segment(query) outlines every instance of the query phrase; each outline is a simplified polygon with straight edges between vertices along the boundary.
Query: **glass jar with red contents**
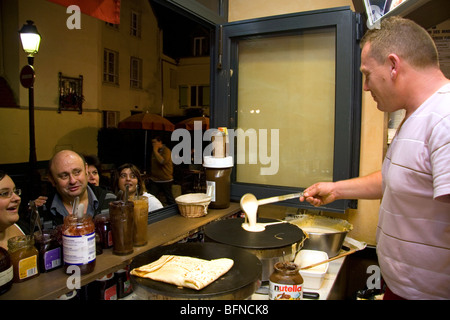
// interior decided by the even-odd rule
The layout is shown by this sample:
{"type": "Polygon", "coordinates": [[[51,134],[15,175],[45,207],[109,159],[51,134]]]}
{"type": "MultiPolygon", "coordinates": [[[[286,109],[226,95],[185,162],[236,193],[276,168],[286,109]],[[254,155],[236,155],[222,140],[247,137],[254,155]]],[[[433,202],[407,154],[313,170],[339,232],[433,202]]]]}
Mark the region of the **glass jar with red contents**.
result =
{"type": "Polygon", "coordinates": [[[109,214],[105,213],[103,214],[99,214],[94,217],[94,222],[97,234],[99,235],[100,239],[100,243],[103,249],[108,249],[113,247],[113,242],[112,231],[109,214]]]}

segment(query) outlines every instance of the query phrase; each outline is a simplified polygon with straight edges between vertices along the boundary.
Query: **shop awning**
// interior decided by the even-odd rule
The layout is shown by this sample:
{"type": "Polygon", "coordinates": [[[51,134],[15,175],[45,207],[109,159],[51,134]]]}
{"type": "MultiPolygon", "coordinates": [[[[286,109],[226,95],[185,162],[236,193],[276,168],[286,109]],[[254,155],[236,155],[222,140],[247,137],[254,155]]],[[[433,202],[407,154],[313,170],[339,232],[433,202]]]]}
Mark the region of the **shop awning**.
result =
{"type": "Polygon", "coordinates": [[[120,0],[48,0],[48,1],[67,7],[71,5],[77,5],[82,13],[86,14],[104,21],[114,24],[120,24],[120,0]]]}

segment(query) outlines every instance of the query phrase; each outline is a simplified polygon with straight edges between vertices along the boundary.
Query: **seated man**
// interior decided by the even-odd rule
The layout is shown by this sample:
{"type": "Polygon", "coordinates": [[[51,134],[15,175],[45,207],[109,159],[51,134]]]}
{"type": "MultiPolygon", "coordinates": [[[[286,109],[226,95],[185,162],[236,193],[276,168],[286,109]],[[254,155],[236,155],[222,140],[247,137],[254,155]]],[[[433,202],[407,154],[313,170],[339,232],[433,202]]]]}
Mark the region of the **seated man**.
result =
{"type": "Polygon", "coordinates": [[[85,213],[94,216],[101,213],[105,213],[109,212],[109,202],[115,200],[115,195],[100,187],[88,185],[87,164],[82,156],[73,151],[67,150],[63,150],[54,155],[49,162],[49,180],[56,190],[54,194],[50,195],[46,203],[43,207],[44,228],[51,228],[58,225],[63,224],[64,219],[68,214],[72,214],[73,204],[76,197],[79,197],[79,204],[84,203],[85,213]]]}

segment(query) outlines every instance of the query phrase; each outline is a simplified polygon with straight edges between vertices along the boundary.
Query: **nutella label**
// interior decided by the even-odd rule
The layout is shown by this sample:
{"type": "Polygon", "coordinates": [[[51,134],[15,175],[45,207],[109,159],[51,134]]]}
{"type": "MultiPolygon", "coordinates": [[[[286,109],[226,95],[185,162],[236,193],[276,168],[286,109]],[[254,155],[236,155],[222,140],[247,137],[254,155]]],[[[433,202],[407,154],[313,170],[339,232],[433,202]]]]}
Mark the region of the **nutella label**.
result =
{"type": "Polygon", "coordinates": [[[270,281],[269,284],[269,300],[302,300],[303,296],[303,289],[302,284],[293,284],[291,285],[275,283],[270,281]]]}

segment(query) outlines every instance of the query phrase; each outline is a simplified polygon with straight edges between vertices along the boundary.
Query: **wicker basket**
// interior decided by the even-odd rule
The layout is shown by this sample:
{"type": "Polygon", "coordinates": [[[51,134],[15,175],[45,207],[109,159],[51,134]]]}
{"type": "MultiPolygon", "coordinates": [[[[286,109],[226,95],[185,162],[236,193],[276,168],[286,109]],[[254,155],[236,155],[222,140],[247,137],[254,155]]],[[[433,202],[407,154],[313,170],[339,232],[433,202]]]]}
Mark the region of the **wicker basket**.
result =
{"type": "Polygon", "coordinates": [[[207,210],[208,206],[211,201],[211,197],[206,194],[202,193],[192,193],[188,194],[182,195],[175,199],[179,209],[182,216],[189,218],[201,217],[207,214],[207,210]]]}

